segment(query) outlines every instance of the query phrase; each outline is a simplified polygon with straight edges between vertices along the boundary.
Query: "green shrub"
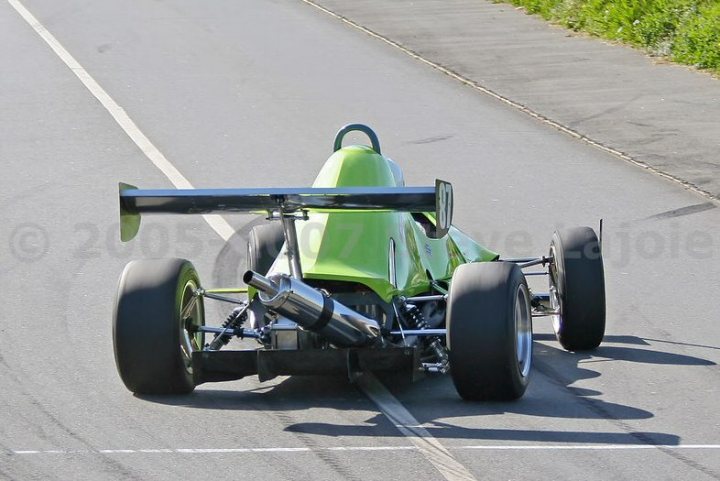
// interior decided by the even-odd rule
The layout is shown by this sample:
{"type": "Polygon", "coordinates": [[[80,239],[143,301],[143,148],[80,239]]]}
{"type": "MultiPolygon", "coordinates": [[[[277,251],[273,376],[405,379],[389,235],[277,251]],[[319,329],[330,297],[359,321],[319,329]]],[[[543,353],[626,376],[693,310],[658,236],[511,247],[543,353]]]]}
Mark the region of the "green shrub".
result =
{"type": "Polygon", "coordinates": [[[676,37],[671,49],[673,60],[703,68],[713,69],[720,72],[720,3],[700,9],[699,14],[692,17],[682,24],[676,33],[676,37]]]}
{"type": "Polygon", "coordinates": [[[652,54],[669,56],[676,61],[720,72],[720,1],[716,0],[509,0],[514,4],[524,7],[529,13],[538,14],[545,18],[577,31],[581,31],[612,40],[616,40],[647,49],[652,54]]]}

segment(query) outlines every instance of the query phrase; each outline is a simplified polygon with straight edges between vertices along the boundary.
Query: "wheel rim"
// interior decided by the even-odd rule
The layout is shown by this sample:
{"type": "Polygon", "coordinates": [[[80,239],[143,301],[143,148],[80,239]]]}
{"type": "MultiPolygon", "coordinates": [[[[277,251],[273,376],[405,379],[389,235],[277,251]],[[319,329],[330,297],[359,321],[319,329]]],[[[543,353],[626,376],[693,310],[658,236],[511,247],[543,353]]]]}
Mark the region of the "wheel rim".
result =
{"type": "Polygon", "coordinates": [[[531,315],[529,307],[529,295],[526,285],[520,285],[517,292],[515,306],[515,318],[517,351],[517,357],[520,373],[523,377],[527,377],[530,372],[532,360],[532,326],[531,315]]]}
{"type": "Polygon", "coordinates": [[[558,314],[551,315],[553,329],[557,335],[560,331],[562,323],[562,309],[557,284],[558,284],[557,277],[557,268],[555,264],[557,259],[555,247],[551,246],[549,255],[553,260],[549,266],[549,297],[551,309],[558,314]]]}
{"type": "Polygon", "coordinates": [[[202,325],[202,307],[195,293],[198,287],[193,280],[189,280],[184,286],[180,302],[180,345],[183,363],[187,372],[192,374],[192,353],[202,349],[202,334],[197,332],[191,332],[187,329],[192,326],[198,326],[202,325]]]}

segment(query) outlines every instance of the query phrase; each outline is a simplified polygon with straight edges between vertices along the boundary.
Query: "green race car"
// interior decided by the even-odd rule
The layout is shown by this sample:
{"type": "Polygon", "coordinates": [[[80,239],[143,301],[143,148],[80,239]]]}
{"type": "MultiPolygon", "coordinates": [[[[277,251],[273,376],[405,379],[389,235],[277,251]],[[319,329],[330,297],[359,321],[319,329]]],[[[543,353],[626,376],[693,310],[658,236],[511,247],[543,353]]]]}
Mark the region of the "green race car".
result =
{"type": "Polygon", "coordinates": [[[399,166],[382,155],[377,137],[369,127],[357,123],[343,127],[335,137],[334,151],[310,188],[145,190],[120,184],[121,237],[124,242],[138,234],[141,213],[178,213],[193,214],[245,212],[263,213],[271,223],[254,227],[248,238],[248,269],[242,278],[249,287],[204,288],[191,262],[181,259],[135,260],[126,266],[119,283],[113,326],[115,357],[120,377],[131,392],[147,394],[189,394],[199,383],[232,380],[255,374],[262,381],[281,375],[347,375],[351,380],[365,371],[406,372],[411,375],[449,372],[460,396],[469,400],[509,400],[521,397],[527,388],[532,364],[532,317],[550,316],[559,342],[570,351],[594,349],[602,342],[605,326],[605,290],[601,245],[593,229],[585,227],[555,232],[547,256],[507,260],[477,243],[452,225],[453,187],[440,179],[431,187],[406,187],[399,166]],[[228,318],[214,327],[205,324],[204,302],[210,300],[233,304],[228,318]],[[525,276],[530,275],[547,275],[550,285],[547,294],[530,291],[525,276]],[[353,130],[366,133],[372,146],[342,146],[344,136],[353,130]],[[256,348],[228,349],[233,338],[255,339],[256,348]]]}

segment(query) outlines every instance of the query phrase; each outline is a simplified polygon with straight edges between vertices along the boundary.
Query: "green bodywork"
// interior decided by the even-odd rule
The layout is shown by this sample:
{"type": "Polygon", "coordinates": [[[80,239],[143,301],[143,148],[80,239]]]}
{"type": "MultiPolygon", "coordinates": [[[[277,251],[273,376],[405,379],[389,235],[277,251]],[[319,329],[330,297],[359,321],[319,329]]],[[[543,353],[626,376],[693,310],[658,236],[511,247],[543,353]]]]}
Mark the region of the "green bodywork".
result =
{"type": "MultiPolygon", "coordinates": [[[[353,282],[367,286],[388,303],[396,295],[410,296],[431,291],[431,281],[449,281],[455,268],[463,263],[495,260],[499,256],[475,242],[455,227],[451,227],[448,235],[438,239],[428,237],[423,226],[409,212],[337,212],[310,211],[307,220],[296,222],[301,265],[305,279],[353,282]],[[390,244],[392,238],[395,244],[396,288],[390,281],[390,244]]],[[[312,187],[399,187],[399,170],[393,162],[365,146],[348,146],[337,151],[327,160],[312,187]]],[[[289,273],[287,259],[281,254],[270,271],[289,273]]],[[[426,222],[431,228],[435,223],[434,213],[425,213],[426,222]]]]}

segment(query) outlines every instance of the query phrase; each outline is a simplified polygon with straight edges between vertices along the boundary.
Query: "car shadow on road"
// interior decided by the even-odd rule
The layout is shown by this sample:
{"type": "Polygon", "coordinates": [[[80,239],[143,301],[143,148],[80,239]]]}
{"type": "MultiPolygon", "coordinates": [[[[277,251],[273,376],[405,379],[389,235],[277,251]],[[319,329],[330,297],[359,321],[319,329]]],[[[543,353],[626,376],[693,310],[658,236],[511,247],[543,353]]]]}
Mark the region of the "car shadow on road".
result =
{"type": "MultiPolygon", "coordinates": [[[[644,338],[625,335],[607,335],[603,340],[603,344],[589,354],[595,359],[604,358],[617,361],[624,361],[651,364],[697,366],[716,366],[715,362],[697,357],[686,355],[648,349],[622,346],[611,346],[607,344],[623,344],[635,346],[651,346],[650,342],[644,338]]],[[[556,337],[552,334],[534,334],[534,341],[554,341],[556,337]]],[[[671,342],[667,344],[675,344],[701,347],[709,349],[719,349],[715,347],[671,342]]],[[[655,342],[662,342],[655,340],[651,340],[655,342]]]]}
{"type": "MultiPolygon", "coordinates": [[[[284,379],[272,387],[247,390],[199,389],[189,396],[137,396],[147,401],[167,405],[220,411],[233,410],[276,418],[285,424],[284,431],[303,435],[329,437],[343,437],[392,438],[406,436],[382,413],[372,414],[360,424],[343,424],[323,421],[321,416],[308,415],[307,410],[311,409],[320,412],[325,409],[377,413],[377,408],[358,388],[339,377],[298,376],[284,379]],[[306,421],[309,416],[314,421],[306,421]]],[[[517,402],[505,403],[469,403],[458,399],[449,378],[435,377],[426,379],[414,385],[396,383],[393,390],[426,430],[435,438],[498,442],[503,441],[581,444],[652,444],[675,445],[679,443],[678,435],[656,432],[625,432],[576,430],[481,428],[467,427],[456,423],[459,418],[468,417],[475,418],[509,413],[533,415],[555,401],[541,399],[542,394],[537,393],[517,402]],[[424,395],[426,391],[433,391],[433,396],[424,395]],[[422,393],[413,393],[419,387],[422,393]]],[[[564,417],[570,416],[576,409],[569,401],[565,407],[564,417]]]]}
{"type": "MultiPolygon", "coordinates": [[[[653,412],[601,398],[602,392],[573,386],[579,380],[599,377],[600,373],[592,369],[595,362],[616,361],[663,365],[711,366],[714,362],[691,356],[657,351],[646,348],[649,343],[635,336],[609,336],[606,342],[623,346],[605,345],[588,354],[568,353],[550,344],[535,342],[535,376],[527,393],[522,399],[512,402],[471,403],[459,399],[449,376],[427,378],[414,384],[395,377],[380,376],[384,383],[429,433],[438,438],[499,441],[578,443],[675,445],[679,443],[679,437],[671,433],[634,431],[627,421],[654,418],[653,412]],[[506,414],[527,417],[528,425],[538,425],[537,418],[555,418],[577,429],[577,422],[601,420],[608,421],[613,430],[598,432],[596,422],[585,429],[570,430],[483,428],[468,427],[462,418],[487,417],[489,421],[506,414]]],[[[362,424],[340,424],[313,420],[308,422],[306,413],[292,414],[310,409],[325,409],[361,411],[377,411],[377,407],[357,388],[341,377],[309,377],[287,377],[271,384],[241,383],[238,390],[216,389],[217,384],[203,386],[190,395],[173,397],[143,396],[145,400],[162,404],[212,410],[234,410],[271,414],[281,412],[288,432],[320,436],[376,436],[395,437],[404,435],[382,414],[373,415],[362,424]]],[[[541,341],[553,339],[550,335],[538,334],[535,339],[541,341]]]]}

